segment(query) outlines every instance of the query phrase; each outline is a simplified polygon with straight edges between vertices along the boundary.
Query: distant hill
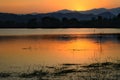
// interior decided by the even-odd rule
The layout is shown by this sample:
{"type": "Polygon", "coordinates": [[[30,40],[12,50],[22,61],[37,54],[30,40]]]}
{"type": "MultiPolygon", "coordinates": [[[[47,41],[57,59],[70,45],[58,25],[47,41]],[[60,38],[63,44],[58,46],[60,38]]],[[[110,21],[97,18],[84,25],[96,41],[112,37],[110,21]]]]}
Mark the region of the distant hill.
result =
{"type": "Polygon", "coordinates": [[[109,12],[113,13],[114,15],[118,15],[120,12],[120,7],[117,8],[109,9],[109,12]]]}
{"type": "Polygon", "coordinates": [[[56,13],[63,13],[63,14],[75,12],[71,10],[64,9],[62,10],[56,11],[56,13]]]}
{"type": "Polygon", "coordinates": [[[84,11],[74,11],[65,9],[54,12],[48,13],[43,13],[45,14],[41,13],[34,13],[21,15],[6,13],[0,13],[0,20],[3,21],[9,21],[10,20],[20,22],[25,22],[32,18],[36,18],[40,20],[42,17],[47,17],[45,16],[54,17],[60,19],[64,18],[65,17],[69,19],[74,18],[78,19],[79,20],[89,20],[93,18],[93,17],[96,18],[98,16],[103,16],[104,18],[108,18],[113,17],[119,14],[117,13],[120,13],[120,8],[108,9],[102,8],[98,8],[100,9],[95,9],[84,11]]]}
{"type": "Polygon", "coordinates": [[[94,9],[83,11],[79,11],[80,13],[87,14],[92,14],[97,15],[108,11],[108,10],[104,8],[100,8],[98,9],[94,9]]]}
{"type": "Polygon", "coordinates": [[[96,15],[106,12],[110,12],[115,15],[118,15],[120,12],[120,7],[116,8],[109,9],[103,8],[94,9],[83,11],[76,11],[68,10],[66,9],[57,11],[57,13],[69,13],[78,12],[84,14],[92,14],[96,15]]]}
{"type": "Polygon", "coordinates": [[[101,17],[109,19],[115,17],[115,15],[110,12],[105,12],[98,14],[98,16],[103,16],[101,17]]]}
{"type": "Polygon", "coordinates": [[[58,26],[61,27],[61,26],[64,27],[70,27],[74,26],[81,27],[85,26],[86,27],[95,27],[93,26],[100,27],[107,27],[107,26],[111,27],[116,26],[114,27],[119,27],[120,25],[120,19],[119,21],[120,15],[117,14],[120,14],[120,8],[107,9],[103,8],[98,8],[100,9],[95,9],[84,11],[74,11],[65,9],[49,13],[38,13],[24,14],[20,14],[4,13],[0,13],[0,28],[5,26],[8,27],[8,26],[11,27],[21,27],[21,26],[26,28],[26,26],[31,26],[31,28],[36,27],[40,27],[38,26],[45,27],[49,27],[49,28],[58,26]]]}

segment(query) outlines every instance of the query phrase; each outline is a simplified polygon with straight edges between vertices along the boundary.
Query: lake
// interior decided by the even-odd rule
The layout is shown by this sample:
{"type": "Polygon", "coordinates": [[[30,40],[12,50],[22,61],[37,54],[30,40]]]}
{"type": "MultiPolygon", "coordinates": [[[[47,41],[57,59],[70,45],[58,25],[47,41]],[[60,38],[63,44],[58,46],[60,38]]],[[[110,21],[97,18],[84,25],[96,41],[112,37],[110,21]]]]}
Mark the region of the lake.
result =
{"type": "Polygon", "coordinates": [[[26,66],[28,69],[28,66],[48,65],[52,65],[65,64],[67,63],[72,64],[86,64],[96,62],[113,61],[120,60],[120,29],[96,29],[92,28],[88,29],[87,28],[79,29],[74,29],[70,28],[72,29],[1,29],[0,32],[0,71],[18,71],[22,70],[22,71],[26,69],[26,66]]]}

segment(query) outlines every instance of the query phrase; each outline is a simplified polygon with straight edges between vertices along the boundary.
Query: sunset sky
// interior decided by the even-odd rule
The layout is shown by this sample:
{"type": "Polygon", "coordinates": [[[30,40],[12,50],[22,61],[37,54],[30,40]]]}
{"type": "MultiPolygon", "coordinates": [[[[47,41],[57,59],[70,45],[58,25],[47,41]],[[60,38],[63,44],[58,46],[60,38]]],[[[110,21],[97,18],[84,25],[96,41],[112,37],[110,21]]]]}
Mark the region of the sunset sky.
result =
{"type": "Polygon", "coordinates": [[[95,8],[111,8],[120,7],[120,0],[0,0],[0,12],[18,13],[33,13],[35,12],[40,13],[44,13],[51,12],[63,9],[78,10],[87,10],[95,8]]]}

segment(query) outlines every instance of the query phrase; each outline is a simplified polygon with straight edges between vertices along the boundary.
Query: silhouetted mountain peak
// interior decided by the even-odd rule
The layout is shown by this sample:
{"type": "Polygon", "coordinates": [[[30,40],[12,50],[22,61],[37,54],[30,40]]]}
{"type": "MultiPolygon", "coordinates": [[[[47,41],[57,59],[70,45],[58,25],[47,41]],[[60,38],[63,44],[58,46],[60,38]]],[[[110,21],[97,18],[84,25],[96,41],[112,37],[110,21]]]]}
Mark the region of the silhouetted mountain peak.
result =
{"type": "Polygon", "coordinates": [[[92,9],[87,11],[106,11],[108,9],[104,8],[96,8],[92,9]]]}
{"type": "Polygon", "coordinates": [[[116,8],[109,9],[109,11],[115,15],[118,15],[120,12],[120,7],[116,8]]]}
{"type": "Polygon", "coordinates": [[[56,11],[56,13],[61,13],[66,14],[64,13],[69,13],[74,12],[72,10],[64,9],[62,10],[56,11]]]}
{"type": "Polygon", "coordinates": [[[107,12],[103,12],[103,13],[97,15],[104,17],[105,18],[111,18],[115,17],[115,15],[108,11],[107,12]]]}
{"type": "Polygon", "coordinates": [[[93,14],[98,15],[99,14],[107,11],[107,9],[103,8],[97,8],[99,9],[94,9],[83,11],[79,11],[80,13],[87,14],[93,14]]]}
{"type": "Polygon", "coordinates": [[[38,15],[40,13],[34,12],[32,13],[30,14],[32,15],[38,15]]]}
{"type": "MultiPolygon", "coordinates": [[[[108,11],[106,12],[100,13],[102,14],[113,15],[115,15],[108,11]]],[[[99,13],[98,15],[100,15],[99,13]]]]}
{"type": "Polygon", "coordinates": [[[27,22],[29,19],[36,18],[40,20],[42,18],[47,16],[56,18],[61,20],[61,19],[65,17],[69,19],[75,18],[79,20],[79,21],[82,20],[90,20],[94,17],[95,18],[99,16],[101,16],[105,18],[110,18],[114,17],[120,13],[120,8],[118,7],[119,8],[107,9],[103,8],[95,9],[84,11],[74,11],[65,9],[54,12],[48,13],[35,13],[20,15],[8,13],[0,13],[0,20],[3,21],[10,21],[23,22],[27,22]]]}

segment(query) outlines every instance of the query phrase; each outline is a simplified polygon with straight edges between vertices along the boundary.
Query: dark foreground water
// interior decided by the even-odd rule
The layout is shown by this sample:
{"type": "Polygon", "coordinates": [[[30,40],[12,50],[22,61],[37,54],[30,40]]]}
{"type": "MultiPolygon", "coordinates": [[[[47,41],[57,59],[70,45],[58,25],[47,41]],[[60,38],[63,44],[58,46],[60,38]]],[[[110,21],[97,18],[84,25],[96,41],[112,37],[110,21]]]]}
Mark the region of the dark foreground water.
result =
{"type": "Polygon", "coordinates": [[[119,80],[120,72],[120,63],[119,65],[120,59],[120,30],[118,29],[44,29],[5,29],[1,30],[0,31],[0,79],[7,80],[14,80],[18,79],[23,80],[43,80],[41,79],[48,80],[95,80],[99,78],[101,78],[98,80],[104,80],[102,79],[109,80],[119,80]]]}

